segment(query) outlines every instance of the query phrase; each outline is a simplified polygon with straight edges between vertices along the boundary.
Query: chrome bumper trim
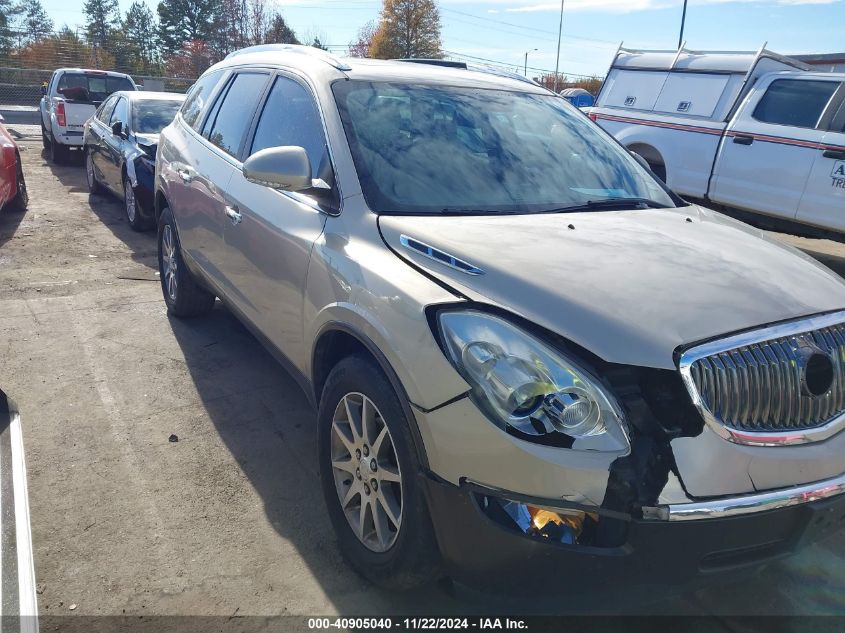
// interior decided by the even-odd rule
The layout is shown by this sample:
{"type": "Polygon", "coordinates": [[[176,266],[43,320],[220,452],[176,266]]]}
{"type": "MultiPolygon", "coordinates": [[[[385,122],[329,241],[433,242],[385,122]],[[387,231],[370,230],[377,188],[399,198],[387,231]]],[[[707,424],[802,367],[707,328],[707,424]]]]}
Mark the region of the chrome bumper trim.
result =
{"type": "Polygon", "coordinates": [[[647,519],[669,521],[684,521],[739,516],[783,508],[825,499],[845,493],[845,474],[834,478],[790,488],[760,493],[701,502],[643,507],[643,517],[647,519]]]}

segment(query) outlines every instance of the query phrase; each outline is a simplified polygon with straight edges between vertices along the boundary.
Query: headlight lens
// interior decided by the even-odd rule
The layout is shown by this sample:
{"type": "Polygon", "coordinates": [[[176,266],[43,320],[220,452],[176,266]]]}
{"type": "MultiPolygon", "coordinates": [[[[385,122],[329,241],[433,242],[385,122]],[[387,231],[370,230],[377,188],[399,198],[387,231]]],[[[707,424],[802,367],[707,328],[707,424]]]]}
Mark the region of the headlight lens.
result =
{"type": "Polygon", "coordinates": [[[443,311],[438,317],[441,336],[451,362],[472,387],[472,397],[493,422],[503,428],[517,431],[519,435],[537,438],[556,435],[581,441],[585,448],[619,449],[627,446],[620,408],[599,382],[577,364],[533,336],[499,317],[474,310],[461,311],[443,311]],[[596,441],[600,437],[614,441],[609,446],[606,441],[596,441]]]}

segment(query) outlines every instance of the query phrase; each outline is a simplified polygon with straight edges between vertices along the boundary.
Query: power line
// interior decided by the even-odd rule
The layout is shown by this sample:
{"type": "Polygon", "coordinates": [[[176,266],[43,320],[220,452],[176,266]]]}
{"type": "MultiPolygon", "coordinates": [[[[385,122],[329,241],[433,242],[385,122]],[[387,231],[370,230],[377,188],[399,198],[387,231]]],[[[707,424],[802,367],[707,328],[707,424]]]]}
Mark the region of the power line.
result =
{"type": "MultiPolygon", "coordinates": [[[[553,35],[556,42],[557,36],[557,32],[520,25],[512,22],[490,18],[469,13],[453,9],[440,7],[440,10],[450,13],[458,14],[478,20],[505,25],[512,27],[517,28],[536,33],[541,33],[553,35]]],[[[566,39],[573,39],[581,41],[586,41],[612,45],[616,46],[619,42],[579,36],[572,36],[568,35],[566,39]]]]}
{"type": "MultiPolygon", "coordinates": [[[[443,50],[444,53],[451,57],[460,57],[475,61],[479,61],[493,64],[509,68],[517,68],[521,65],[517,63],[508,62],[470,55],[454,51],[443,50]]],[[[562,70],[558,72],[562,75],[588,79],[596,78],[598,76],[578,73],[573,73],[562,70]]],[[[543,73],[554,74],[554,70],[528,66],[528,69],[543,73]]]]}

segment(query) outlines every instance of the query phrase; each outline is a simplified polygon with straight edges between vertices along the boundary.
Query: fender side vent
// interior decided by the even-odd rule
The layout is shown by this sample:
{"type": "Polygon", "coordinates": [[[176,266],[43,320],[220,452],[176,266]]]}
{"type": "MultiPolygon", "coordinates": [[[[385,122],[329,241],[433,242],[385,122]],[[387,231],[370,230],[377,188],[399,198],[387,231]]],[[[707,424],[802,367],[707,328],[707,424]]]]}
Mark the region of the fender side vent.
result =
{"type": "Polygon", "coordinates": [[[483,270],[450,254],[403,234],[400,237],[400,242],[406,249],[417,252],[423,256],[470,275],[479,275],[484,274],[483,270]]]}

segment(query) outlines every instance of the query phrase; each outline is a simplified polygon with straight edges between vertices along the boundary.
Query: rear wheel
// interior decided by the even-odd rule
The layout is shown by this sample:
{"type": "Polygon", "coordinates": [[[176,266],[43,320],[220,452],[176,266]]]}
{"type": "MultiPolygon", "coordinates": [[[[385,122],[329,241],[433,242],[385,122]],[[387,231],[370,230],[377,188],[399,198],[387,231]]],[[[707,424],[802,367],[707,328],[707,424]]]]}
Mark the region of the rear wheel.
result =
{"type": "Polygon", "coordinates": [[[440,557],[427,507],[420,484],[420,467],[414,450],[409,421],[391,384],[376,363],[366,356],[353,355],[342,360],[330,373],[321,397],[318,416],[318,456],[323,492],[341,550],[356,570],[378,586],[394,589],[409,589],[434,581],[440,570],[440,557]]]}
{"type": "Polygon", "coordinates": [[[90,194],[100,194],[103,192],[103,188],[97,179],[94,167],[92,154],[89,149],[86,149],[85,154],[85,158],[86,180],[88,188],[90,194]]]}
{"type": "Polygon", "coordinates": [[[65,162],[67,158],[67,148],[57,142],[57,141],[53,135],[49,146],[51,162],[55,164],[61,164],[65,162]]]}
{"type": "Polygon", "coordinates": [[[177,317],[189,317],[198,316],[208,313],[214,306],[215,296],[200,285],[185,265],[181,253],[181,249],[173,217],[169,209],[165,207],[162,211],[158,227],[158,253],[160,280],[165,301],[169,313],[177,317]]]}
{"type": "Polygon", "coordinates": [[[9,209],[14,212],[21,212],[25,211],[28,205],[29,198],[21,162],[19,155],[16,155],[16,170],[17,192],[15,196],[9,203],[9,209]]]}

